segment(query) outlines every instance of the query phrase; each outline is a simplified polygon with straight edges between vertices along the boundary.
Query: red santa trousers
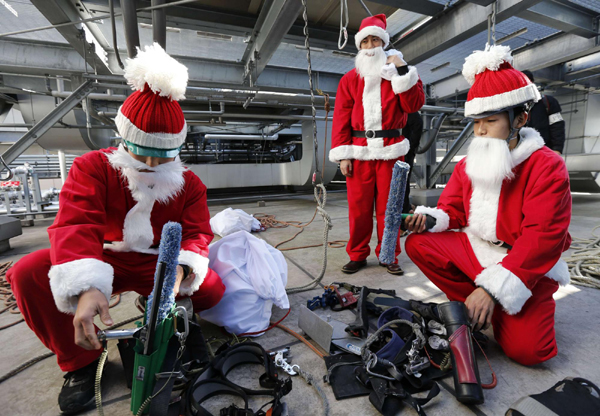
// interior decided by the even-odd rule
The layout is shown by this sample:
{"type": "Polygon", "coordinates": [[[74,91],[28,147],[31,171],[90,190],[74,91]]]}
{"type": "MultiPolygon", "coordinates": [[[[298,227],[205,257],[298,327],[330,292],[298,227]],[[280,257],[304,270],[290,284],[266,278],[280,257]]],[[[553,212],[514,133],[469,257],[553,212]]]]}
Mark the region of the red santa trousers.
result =
{"type": "MultiPolygon", "coordinates": [[[[375,205],[377,228],[377,238],[378,242],[375,251],[378,258],[379,256],[384,228],[385,214],[394,165],[397,160],[404,160],[402,158],[391,160],[374,160],[370,161],[352,160],[352,176],[346,177],[347,191],[347,196],[349,207],[349,220],[350,236],[346,250],[352,261],[363,261],[371,254],[369,245],[373,229],[373,206],[375,205]]],[[[400,238],[398,238],[395,253],[396,257],[401,253],[400,238]]]]}
{"type": "MultiPolygon", "coordinates": [[[[503,311],[501,305],[496,305],[492,320],[492,324],[495,338],[508,357],[524,365],[534,365],[554,357],[557,353],[554,325],[555,302],[552,295],[558,290],[558,283],[544,276],[531,290],[533,295],[529,298],[520,312],[514,315],[509,315],[503,311]]],[[[432,282],[445,293],[449,300],[463,302],[476,288],[474,281],[483,269],[473,251],[466,235],[460,232],[449,232],[412,234],[406,239],[405,248],[408,256],[432,282]]]]}
{"type": "MultiPolygon", "coordinates": [[[[56,307],[50,287],[48,274],[51,266],[50,249],[43,249],[25,256],[8,271],[6,277],[11,286],[19,308],[26,322],[46,347],[56,354],[59,366],[64,371],[73,371],[83,367],[97,359],[101,355],[101,350],[86,350],[74,344],[74,335],[73,316],[59,311],[56,307]]],[[[155,255],[130,252],[112,252],[105,249],[103,260],[114,268],[113,293],[115,294],[127,291],[133,291],[145,296],[149,295],[153,288],[157,256],[155,255]]],[[[213,271],[209,269],[200,289],[190,297],[196,311],[210,308],[217,304],[223,296],[225,288],[219,276],[213,271]]]]}

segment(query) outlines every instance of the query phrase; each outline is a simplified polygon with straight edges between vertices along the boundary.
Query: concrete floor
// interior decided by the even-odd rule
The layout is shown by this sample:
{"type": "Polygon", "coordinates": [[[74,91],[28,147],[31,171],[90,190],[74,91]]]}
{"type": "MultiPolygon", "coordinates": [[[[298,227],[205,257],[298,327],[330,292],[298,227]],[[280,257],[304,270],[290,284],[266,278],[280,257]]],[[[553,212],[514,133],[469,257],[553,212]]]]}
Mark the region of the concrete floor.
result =
{"type": "MultiPolygon", "coordinates": [[[[570,285],[557,291],[556,331],[559,348],[559,355],[546,363],[529,368],[517,364],[506,358],[497,344],[492,341],[486,352],[499,379],[496,389],[485,391],[486,404],[468,407],[459,404],[453,397],[453,383],[451,377],[441,380],[442,393],[425,408],[428,415],[503,415],[510,404],[522,396],[543,391],[565,377],[578,376],[600,383],[600,333],[596,319],[600,302],[600,291],[570,285]]],[[[8,415],[58,415],[57,396],[63,381],[62,374],[52,357],[33,366],[0,385],[0,413],[8,415]]],[[[374,254],[370,255],[368,268],[352,276],[342,274],[339,269],[347,260],[345,249],[329,249],[327,271],[323,283],[342,280],[357,285],[395,289],[400,297],[440,302],[446,299],[402,253],[400,260],[405,272],[403,277],[391,276],[378,266],[374,254]]],[[[315,376],[328,396],[332,415],[377,415],[366,397],[336,401],[329,386],[322,384],[321,378],[326,373],[324,363],[304,345],[291,336],[276,328],[255,340],[266,348],[273,349],[289,345],[293,355],[291,361],[315,376]]],[[[26,324],[22,323],[0,332],[0,376],[28,360],[47,351],[26,324]]],[[[106,415],[129,415],[129,390],[125,387],[120,360],[116,346],[112,341],[109,345],[109,358],[103,379],[103,399],[106,415]]],[[[258,208],[256,202],[238,203],[233,206],[249,213],[259,212],[276,215],[277,219],[307,221],[312,217],[315,205],[311,197],[298,195],[283,199],[267,201],[266,206],[258,208]]],[[[306,284],[321,271],[321,247],[284,252],[289,268],[288,287],[306,284]]],[[[600,195],[575,195],[571,230],[572,236],[589,238],[591,229],[600,223],[600,195]]],[[[30,252],[49,246],[46,230],[53,220],[39,220],[34,227],[24,229],[23,235],[11,240],[12,250],[0,256],[0,262],[15,261],[30,252]]],[[[293,391],[284,399],[288,404],[291,415],[322,414],[322,406],[318,394],[299,377],[295,377],[293,391]]],[[[348,238],[348,214],[345,192],[329,193],[327,208],[335,226],[330,233],[330,240],[344,240],[348,238]]],[[[309,298],[321,294],[322,290],[315,290],[290,296],[291,312],[284,324],[297,331],[298,310],[309,298]]],[[[316,244],[322,240],[323,222],[318,218],[295,241],[284,246],[316,244]]],[[[139,314],[133,305],[134,293],[124,294],[121,304],[110,310],[115,323],[139,314]]],[[[249,387],[258,387],[259,368],[245,368],[233,371],[232,378],[249,387]]],[[[273,245],[292,236],[296,229],[272,229],[255,235],[273,245]]],[[[332,313],[334,319],[350,322],[355,319],[351,311],[332,313]]],[[[490,371],[479,356],[483,382],[490,381],[490,371]]],[[[208,402],[210,410],[217,413],[223,403],[217,398],[208,402]]],[[[1,314],[0,321],[2,326],[15,319],[15,315],[1,314]]],[[[231,205],[211,205],[210,210],[212,215],[231,205]]],[[[274,319],[283,316],[284,311],[273,310],[274,319]]],[[[250,405],[256,410],[262,400],[253,400],[250,405]]],[[[206,337],[214,330],[207,327],[206,337]]],[[[414,414],[413,410],[406,410],[406,414],[414,414]]],[[[493,331],[486,332],[493,339],[493,331]]]]}

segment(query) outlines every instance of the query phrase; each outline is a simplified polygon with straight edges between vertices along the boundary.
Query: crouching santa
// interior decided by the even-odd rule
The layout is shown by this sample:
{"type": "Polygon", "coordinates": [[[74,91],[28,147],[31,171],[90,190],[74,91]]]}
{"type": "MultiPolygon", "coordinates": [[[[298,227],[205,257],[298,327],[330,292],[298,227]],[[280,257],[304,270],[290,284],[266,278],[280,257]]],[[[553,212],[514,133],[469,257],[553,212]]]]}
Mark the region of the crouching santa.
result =
{"type": "Polygon", "coordinates": [[[568,267],[560,255],[570,247],[571,238],[568,231],[571,215],[571,198],[568,172],[562,158],[545,146],[540,133],[531,128],[524,128],[532,104],[541,98],[538,90],[523,73],[513,68],[510,50],[507,46],[492,46],[483,51],[477,51],[467,58],[462,72],[471,85],[465,107],[465,116],[473,118],[475,136],[468,149],[467,156],[457,164],[439,200],[437,208],[417,207],[415,215],[407,220],[408,228],[414,232],[406,241],[406,252],[423,273],[453,301],[465,302],[474,330],[485,329],[492,324],[495,339],[510,358],[524,365],[533,365],[547,360],[558,354],[554,326],[555,303],[553,296],[559,286],[570,282],[568,267]],[[436,217],[436,227],[424,233],[424,217],[421,213],[436,217]]]}
{"type": "Polygon", "coordinates": [[[8,271],[7,276],[24,319],[46,347],[55,353],[61,370],[67,372],[58,400],[62,414],[73,414],[84,410],[94,402],[94,379],[101,350],[93,320],[97,314],[105,325],[113,324],[108,307],[111,295],[131,290],[147,297],[152,292],[159,244],[163,225],[170,221],[181,223],[182,237],[175,294],[190,296],[196,310],[208,309],[219,302],[225,289],[219,276],[208,268],[208,246],[213,238],[207,204],[206,188],[198,177],[184,167],[178,155],[187,133],[187,126],[178,100],[184,98],[188,77],[187,68],[166,54],[158,44],[153,44],[127,63],[125,76],[136,91],[128,97],[118,112],[115,122],[123,140],[119,147],[90,152],[75,159],[60,195],[60,208],[54,223],[48,230],[51,248],[26,255],[8,271]]]}
{"type": "MultiPolygon", "coordinates": [[[[366,260],[370,253],[369,244],[373,229],[373,209],[375,205],[377,228],[377,243],[375,254],[379,256],[384,227],[384,220],[394,163],[403,158],[410,148],[409,142],[402,134],[402,129],[406,124],[408,114],[418,111],[424,105],[425,97],[422,83],[414,66],[407,66],[400,51],[392,50],[385,51],[389,44],[385,15],[381,14],[364,19],[355,38],[356,46],[359,50],[355,63],[355,68],[343,76],[338,86],[336,97],[332,133],[332,146],[329,157],[332,162],[340,164],[341,171],[346,177],[350,234],[347,251],[351,261],[342,267],[343,273],[354,273],[366,266],[366,260]]],[[[381,264],[390,273],[397,275],[404,274],[396,259],[393,264],[381,264]]],[[[395,253],[397,257],[401,249],[398,239],[395,253]]]]}

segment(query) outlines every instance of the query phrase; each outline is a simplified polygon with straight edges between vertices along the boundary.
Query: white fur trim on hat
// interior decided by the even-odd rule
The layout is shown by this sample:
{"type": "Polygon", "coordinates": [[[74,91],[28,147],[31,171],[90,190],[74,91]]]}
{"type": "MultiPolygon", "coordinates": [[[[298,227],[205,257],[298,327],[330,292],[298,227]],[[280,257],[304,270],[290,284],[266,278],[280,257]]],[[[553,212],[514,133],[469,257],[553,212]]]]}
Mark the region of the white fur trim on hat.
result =
{"type": "Polygon", "coordinates": [[[436,233],[437,232],[442,232],[448,230],[449,226],[449,215],[444,211],[440,209],[423,206],[418,206],[415,210],[415,214],[428,214],[436,219],[436,225],[428,231],[436,233]]]}
{"type": "Polygon", "coordinates": [[[181,250],[179,256],[178,263],[186,265],[190,267],[195,275],[193,279],[188,278],[181,283],[179,291],[180,295],[190,296],[197,291],[203,282],[208,272],[208,266],[209,262],[208,258],[194,252],[187,250],[181,250]]]}
{"type": "Polygon", "coordinates": [[[404,75],[399,75],[397,74],[393,76],[391,81],[393,90],[395,94],[400,94],[409,90],[415,85],[416,85],[419,79],[419,76],[417,72],[417,68],[413,66],[408,66],[409,71],[404,75]]]}
{"type": "Polygon", "coordinates": [[[118,113],[115,119],[115,124],[122,138],[130,142],[140,146],[161,149],[175,149],[181,146],[185,141],[187,134],[187,123],[184,121],[183,129],[178,133],[162,133],[158,132],[152,133],[145,132],[136,126],[121,112],[121,108],[120,107],[118,113]]]}
{"type": "Polygon", "coordinates": [[[506,312],[510,315],[514,315],[520,312],[525,303],[533,294],[518,277],[500,264],[496,264],[486,268],[475,278],[475,284],[484,288],[494,296],[503,307],[506,312]]]}
{"type": "Polygon", "coordinates": [[[383,146],[383,139],[367,139],[370,140],[378,141],[371,144],[369,141],[367,146],[350,145],[344,145],[338,146],[330,150],[329,156],[329,160],[334,163],[339,163],[343,160],[347,159],[364,160],[389,160],[396,159],[407,154],[410,149],[410,142],[406,139],[388,146],[383,146]]]}
{"type": "Polygon", "coordinates": [[[84,258],[52,266],[49,272],[50,286],[58,310],[64,313],[75,314],[78,302],[78,297],[81,293],[93,288],[98,289],[109,301],[112,294],[112,286],[114,274],[113,267],[109,264],[94,258],[84,258]]]}
{"type": "Polygon", "coordinates": [[[390,37],[388,32],[381,28],[377,26],[367,26],[358,32],[355,36],[355,44],[357,49],[360,50],[361,46],[360,45],[363,39],[370,35],[379,37],[384,43],[384,49],[389,45],[390,37]]]}
{"type": "Polygon", "coordinates": [[[465,59],[462,73],[471,86],[474,84],[476,75],[481,73],[486,70],[497,71],[502,63],[505,62],[512,64],[513,60],[511,53],[510,47],[499,45],[487,45],[484,51],[475,51],[465,59]]]}
{"type": "Polygon", "coordinates": [[[465,103],[465,117],[472,116],[495,110],[500,110],[511,107],[531,101],[538,101],[541,97],[539,92],[535,84],[529,84],[524,87],[514,90],[487,97],[479,97],[471,99],[465,103]]]}
{"type": "Polygon", "coordinates": [[[188,80],[188,71],[187,67],[177,61],[166,53],[160,45],[156,42],[151,45],[145,47],[143,50],[138,48],[138,52],[136,57],[132,59],[127,59],[125,69],[125,77],[134,90],[144,91],[146,83],[153,92],[165,97],[169,97],[173,100],[178,101],[185,98],[185,94],[188,80]]]}

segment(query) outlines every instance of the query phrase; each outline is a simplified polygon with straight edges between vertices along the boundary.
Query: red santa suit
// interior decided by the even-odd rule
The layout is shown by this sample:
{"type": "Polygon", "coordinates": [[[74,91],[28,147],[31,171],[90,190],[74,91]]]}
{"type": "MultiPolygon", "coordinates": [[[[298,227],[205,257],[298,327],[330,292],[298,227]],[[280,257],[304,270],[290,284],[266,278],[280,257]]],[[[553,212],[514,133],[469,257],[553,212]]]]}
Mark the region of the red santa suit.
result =
{"type": "Polygon", "coordinates": [[[50,249],[37,251],[23,258],[7,272],[7,280],[11,283],[19,308],[28,324],[44,344],[57,355],[58,363],[63,371],[74,371],[97,359],[101,351],[88,351],[74,345],[73,315],[77,307],[77,296],[82,292],[96,287],[109,299],[113,293],[132,291],[148,296],[152,289],[162,226],[169,221],[179,222],[183,228],[179,263],[188,265],[194,275],[183,281],[179,293],[190,296],[197,310],[207,309],[217,304],[225,289],[218,275],[208,268],[208,245],[213,237],[209,222],[210,217],[206,201],[206,188],[198,177],[183,166],[179,159],[154,168],[155,174],[140,172],[146,165],[134,159],[121,147],[92,152],[76,158],[60,194],[60,208],[54,224],[48,229],[51,245],[50,249]]]}
{"type": "Polygon", "coordinates": [[[554,326],[555,303],[552,296],[559,285],[566,285],[570,281],[568,267],[560,257],[569,247],[571,240],[568,230],[571,216],[571,199],[568,174],[564,161],[544,145],[544,141],[535,129],[522,128],[520,144],[510,153],[514,163],[514,180],[505,179],[498,187],[474,186],[465,170],[466,158],[459,162],[440,198],[437,208],[418,207],[415,212],[435,216],[437,223],[432,233],[411,234],[406,241],[406,253],[431,281],[445,293],[450,300],[464,301],[477,286],[483,287],[498,300],[492,321],[495,337],[508,356],[523,364],[530,365],[547,360],[557,354],[554,326]],[[499,247],[504,243],[512,248],[499,247]]]}
{"type": "MultiPolygon", "coordinates": [[[[338,163],[346,159],[352,160],[352,176],[346,177],[350,232],[350,238],[346,248],[352,262],[366,260],[370,252],[369,244],[373,228],[373,206],[375,205],[378,241],[376,252],[378,257],[383,234],[385,213],[394,163],[405,155],[411,146],[404,136],[364,138],[353,137],[353,131],[375,131],[401,129],[405,126],[408,113],[416,112],[423,106],[425,98],[422,83],[415,67],[409,65],[407,74],[399,75],[395,67],[389,69],[393,70],[384,79],[380,74],[361,76],[355,68],[343,76],[337,88],[332,131],[332,146],[329,156],[330,161],[338,163]]],[[[373,34],[382,37],[386,34],[375,27],[373,33],[368,32],[372,25],[361,30],[362,35],[373,34]]],[[[400,254],[400,245],[398,240],[396,255],[400,254]]],[[[389,51],[388,55],[401,54],[396,51],[389,51]]]]}

